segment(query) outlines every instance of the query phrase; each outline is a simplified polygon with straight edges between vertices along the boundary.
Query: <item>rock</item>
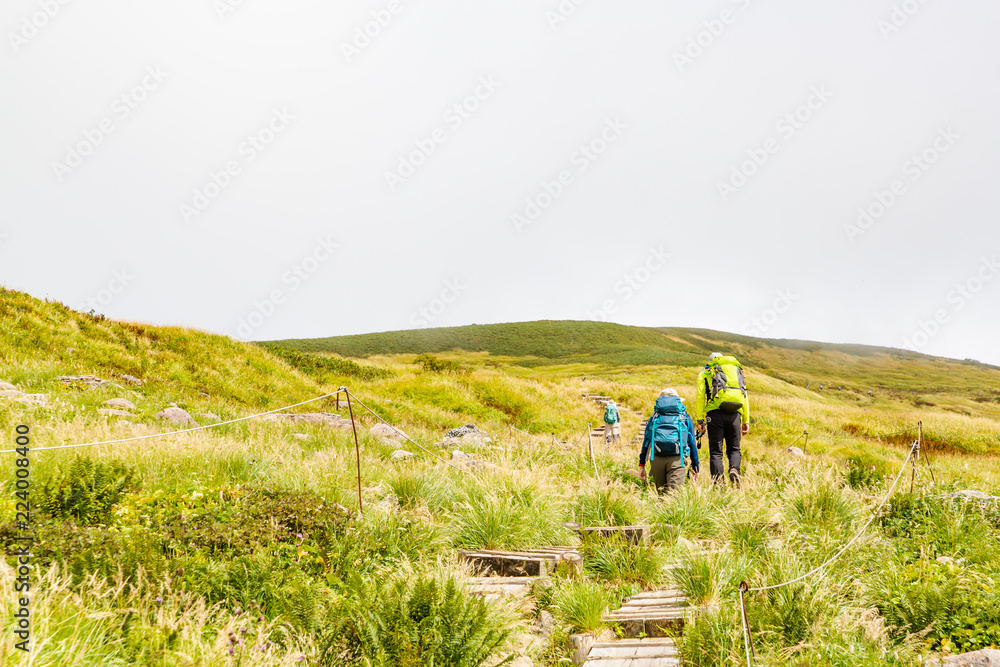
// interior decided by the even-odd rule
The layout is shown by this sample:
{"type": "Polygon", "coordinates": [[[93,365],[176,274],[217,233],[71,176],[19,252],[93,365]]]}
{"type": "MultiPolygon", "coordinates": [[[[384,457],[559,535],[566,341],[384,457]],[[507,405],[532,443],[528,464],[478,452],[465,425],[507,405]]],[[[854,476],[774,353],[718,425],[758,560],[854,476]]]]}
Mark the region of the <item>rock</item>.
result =
{"type": "Polygon", "coordinates": [[[125,374],[118,374],[117,376],[128,384],[141,387],[144,383],[143,380],[133,376],[125,374]]]}
{"type": "Polygon", "coordinates": [[[154,416],[162,420],[167,420],[175,424],[195,427],[199,425],[191,416],[188,412],[178,407],[168,407],[154,416]]]}
{"type": "Polygon", "coordinates": [[[295,438],[299,440],[306,440],[310,438],[311,437],[307,434],[298,433],[295,433],[291,434],[293,438],[295,438]]]}
{"type": "Polygon", "coordinates": [[[339,415],[331,413],[305,413],[297,414],[275,413],[277,414],[266,415],[263,419],[270,421],[282,421],[290,423],[319,425],[334,428],[352,428],[352,422],[348,419],[343,419],[339,415]]]}
{"type": "Polygon", "coordinates": [[[413,458],[414,454],[410,452],[401,449],[393,452],[391,456],[391,460],[403,460],[413,458]]]}
{"type": "Polygon", "coordinates": [[[805,454],[803,450],[798,447],[793,446],[786,449],[785,452],[787,454],[791,457],[798,458],[804,458],[805,454]]]}
{"type": "Polygon", "coordinates": [[[553,615],[549,612],[543,610],[540,615],[534,626],[539,635],[544,639],[547,639],[550,635],[555,626],[555,620],[553,615]]]}
{"type": "Polygon", "coordinates": [[[930,659],[924,662],[925,667],[1000,667],[1000,650],[994,649],[985,649],[961,654],[947,657],[930,659]]]}
{"type": "Polygon", "coordinates": [[[453,429],[444,435],[445,441],[457,439],[470,439],[482,443],[489,443],[493,441],[487,434],[482,432],[473,424],[463,426],[453,429]]]}
{"type": "Polygon", "coordinates": [[[103,415],[109,416],[134,417],[135,415],[129,411],[116,409],[106,408],[102,408],[97,411],[103,415]]]}
{"type": "Polygon", "coordinates": [[[4,381],[0,381],[0,391],[20,391],[14,385],[4,381]]]}
{"type": "Polygon", "coordinates": [[[203,421],[214,422],[218,422],[222,421],[221,417],[213,413],[208,412],[204,413],[201,413],[196,416],[203,421]]]}
{"type": "Polygon", "coordinates": [[[135,410],[136,406],[131,402],[126,399],[118,398],[107,400],[102,404],[110,408],[121,410],[135,410]]]}
{"type": "Polygon", "coordinates": [[[0,397],[4,398],[8,398],[15,399],[20,397],[24,395],[23,392],[14,389],[12,390],[0,390],[0,397]]]}
{"type": "Polygon", "coordinates": [[[472,456],[460,450],[453,450],[451,455],[452,460],[459,461],[468,461],[473,459],[472,456]]]}
{"type": "Polygon", "coordinates": [[[94,375],[82,375],[78,376],[61,376],[54,379],[57,381],[68,384],[81,383],[86,385],[91,388],[98,388],[108,383],[106,381],[94,375]]]}
{"type": "Polygon", "coordinates": [[[400,430],[386,424],[378,423],[371,427],[369,431],[370,434],[380,439],[402,440],[406,435],[400,430]]]}
{"type": "Polygon", "coordinates": [[[952,564],[955,562],[953,558],[946,556],[940,556],[936,558],[936,562],[944,564],[952,564]]]}

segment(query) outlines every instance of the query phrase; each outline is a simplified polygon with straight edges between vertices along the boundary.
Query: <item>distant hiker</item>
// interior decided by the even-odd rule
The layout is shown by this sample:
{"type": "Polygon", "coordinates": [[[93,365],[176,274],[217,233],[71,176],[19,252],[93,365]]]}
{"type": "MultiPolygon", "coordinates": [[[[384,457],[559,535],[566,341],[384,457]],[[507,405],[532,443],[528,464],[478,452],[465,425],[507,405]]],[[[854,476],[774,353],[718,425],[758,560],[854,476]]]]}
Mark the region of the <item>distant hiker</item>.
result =
{"type": "Polygon", "coordinates": [[[729,480],[737,486],[740,482],[741,460],[740,444],[741,436],[749,432],[749,403],[742,366],[735,357],[714,353],[709,356],[709,362],[700,373],[697,381],[695,414],[700,433],[707,430],[710,456],[710,471],[716,483],[723,478],[723,441],[726,446],[726,456],[729,461],[729,480]]]}
{"type": "Polygon", "coordinates": [[[694,426],[681,398],[673,388],[663,390],[655,402],[653,413],[647,422],[639,458],[640,480],[647,482],[646,462],[649,458],[652,476],[658,491],[668,491],[683,485],[686,479],[685,460],[690,456],[692,476],[697,479],[700,469],[698,452],[694,435],[694,426]]]}
{"type": "Polygon", "coordinates": [[[605,427],[604,431],[606,444],[612,442],[617,444],[621,433],[620,414],[614,400],[607,402],[605,409],[604,416],[605,427]]]}

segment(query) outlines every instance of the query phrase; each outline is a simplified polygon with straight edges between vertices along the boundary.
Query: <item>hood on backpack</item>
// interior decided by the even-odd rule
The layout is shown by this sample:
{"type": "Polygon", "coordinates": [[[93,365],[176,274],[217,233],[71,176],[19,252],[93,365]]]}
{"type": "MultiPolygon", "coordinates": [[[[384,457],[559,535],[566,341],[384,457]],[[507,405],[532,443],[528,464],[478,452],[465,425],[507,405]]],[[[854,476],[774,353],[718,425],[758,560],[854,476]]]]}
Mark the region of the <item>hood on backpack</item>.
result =
{"type": "Polygon", "coordinates": [[[660,396],[656,401],[654,407],[654,412],[660,414],[678,414],[685,411],[682,400],[676,396],[660,396]]]}

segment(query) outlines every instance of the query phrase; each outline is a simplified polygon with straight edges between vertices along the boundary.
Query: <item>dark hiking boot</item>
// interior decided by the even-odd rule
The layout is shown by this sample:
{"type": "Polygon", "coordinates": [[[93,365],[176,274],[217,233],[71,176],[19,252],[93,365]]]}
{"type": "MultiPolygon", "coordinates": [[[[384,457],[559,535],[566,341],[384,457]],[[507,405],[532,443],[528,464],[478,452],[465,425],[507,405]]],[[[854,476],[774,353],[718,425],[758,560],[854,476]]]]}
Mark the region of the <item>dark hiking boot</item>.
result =
{"type": "Polygon", "coordinates": [[[734,487],[739,488],[741,487],[741,480],[739,472],[735,470],[729,470],[729,478],[734,487]]]}

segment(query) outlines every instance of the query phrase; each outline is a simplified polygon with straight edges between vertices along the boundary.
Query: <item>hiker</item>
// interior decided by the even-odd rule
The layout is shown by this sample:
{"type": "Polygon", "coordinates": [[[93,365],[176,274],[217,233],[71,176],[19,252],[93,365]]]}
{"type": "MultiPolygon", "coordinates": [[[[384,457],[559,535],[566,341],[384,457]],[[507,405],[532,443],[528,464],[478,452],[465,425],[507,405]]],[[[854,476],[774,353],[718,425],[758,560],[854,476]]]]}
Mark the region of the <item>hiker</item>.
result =
{"type": "Polygon", "coordinates": [[[674,389],[669,388],[663,390],[655,402],[653,413],[647,422],[639,459],[640,480],[647,482],[646,461],[648,456],[651,471],[657,490],[661,492],[669,491],[682,485],[686,479],[685,460],[690,456],[692,476],[697,479],[700,469],[700,465],[694,433],[694,426],[683,402],[674,389]]]}
{"type": "Polygon", "coordinates": [[[740,484],[741,459],[740,444],[741,436],[749,432],[749,404],[742,366],[736,358],[716,352],[709,355],[709,362],[699,375],[697,383],[697,395],[695,414],[698,424],[699,436],[707,430],[710,458],[710,472],[716,483],[723,479],[723,442],[729,465],[729,479],[735,486],[740,484]]]}
{"type": "Polygon", "coordinates": [[[620,414],[614,401],[612,400],[606,404],[604,415],[605,428],[604,431],[606,443],[614,442],[616,444],[618,443],[621,431],[620,414]]]}

